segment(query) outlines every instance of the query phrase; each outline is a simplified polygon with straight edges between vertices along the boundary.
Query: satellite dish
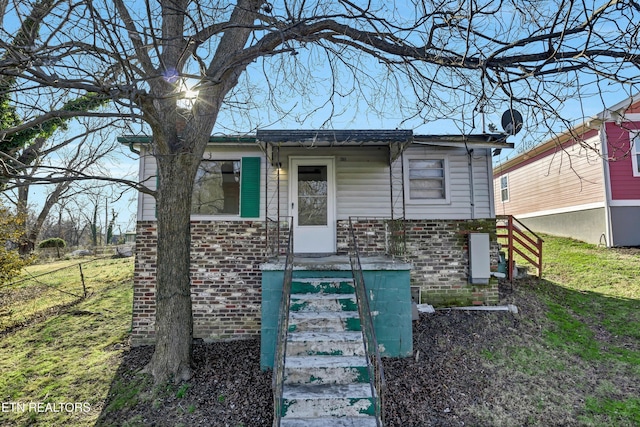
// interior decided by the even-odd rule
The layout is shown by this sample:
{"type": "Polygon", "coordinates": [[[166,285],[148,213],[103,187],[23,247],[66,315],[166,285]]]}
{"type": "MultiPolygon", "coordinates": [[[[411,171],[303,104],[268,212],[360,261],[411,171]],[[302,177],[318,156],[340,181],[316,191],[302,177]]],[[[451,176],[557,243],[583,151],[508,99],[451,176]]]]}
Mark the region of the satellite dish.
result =
{"type": "Polygon", "coordinates": [[[509,135],[514,135],[518,133],[522,129],[523,125],[523,117],[517,110],[509,109],[503,113],[501,121],[504,132],[509,135]]]}

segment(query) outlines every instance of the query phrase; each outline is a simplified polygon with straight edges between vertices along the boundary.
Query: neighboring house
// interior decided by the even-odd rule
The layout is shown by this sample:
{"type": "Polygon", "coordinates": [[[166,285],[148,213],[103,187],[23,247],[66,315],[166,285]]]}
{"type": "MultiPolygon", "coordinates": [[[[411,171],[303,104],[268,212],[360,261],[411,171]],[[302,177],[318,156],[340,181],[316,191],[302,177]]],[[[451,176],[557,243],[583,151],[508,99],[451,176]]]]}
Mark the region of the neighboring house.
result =
{"type": "MultiPolygon", "coordinates": [[[[307,255],[318,265],[324,255],[335,254],[331,259],[343,269],[348,248],[349,222],[353,222],[363,256],[394,254],[395,258],[386,258],[380,263],[365,263],[374,282],[367,283],[368,287],[384,286],[394,273],[404,277],[392,285],[402,289],[401,312],[409,316],[409,335],[411,331],[411,288],[420,302],[432,304],[495,304],[498,300],[497,283],[469,283],[468,233],[485,232],[491,236],[491,262],[497,263],[492,177],[492,148],[512,148],[503,135],[427,136],[399,130],[289,131],[262,130],[249,137],[212,137],[196,178],[192,211],[192,294],[195,337],[210,340],[257,336],[267,328],[265,303],[273,305],[279,294],[267,290],[265,277],[278,267],[278,256],[283,256],[290,217],[293,221],[294,253],[307,255]]],[[[134,344],[152,343],[154,332],[156,237],[155,201],[150,195],[140,194],[138,203],[132,340],[134,344]]],[[[140,153],[140,181],[153,188],[156,181],[156,163],[146,137],[121,137],[120,141],[140,153]]],[[[385,307],[371,308],[384,313],[392,302],[384,301],[385,307]]]]}
{"type": "Polygon", "coordinates": [[[640,246],[640,97],[636,96],[623,101],[564,133],[494,167],[495,210],[498,215],[513,215],[534,231],[573,238],[591,243],[612,246],[640,246]]]}

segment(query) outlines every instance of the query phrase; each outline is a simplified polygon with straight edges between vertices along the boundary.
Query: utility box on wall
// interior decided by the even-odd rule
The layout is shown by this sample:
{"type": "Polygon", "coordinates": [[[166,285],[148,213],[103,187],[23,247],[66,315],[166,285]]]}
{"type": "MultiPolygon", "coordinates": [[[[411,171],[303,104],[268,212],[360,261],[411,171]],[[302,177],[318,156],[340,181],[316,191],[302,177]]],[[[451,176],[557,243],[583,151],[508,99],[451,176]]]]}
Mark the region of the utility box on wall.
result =
{"type": "Polygon", "coordinates": [[[490,242],[488,233],[469,233],[469,284],[485,285],[489,284],[490,275],[490,242]]]}

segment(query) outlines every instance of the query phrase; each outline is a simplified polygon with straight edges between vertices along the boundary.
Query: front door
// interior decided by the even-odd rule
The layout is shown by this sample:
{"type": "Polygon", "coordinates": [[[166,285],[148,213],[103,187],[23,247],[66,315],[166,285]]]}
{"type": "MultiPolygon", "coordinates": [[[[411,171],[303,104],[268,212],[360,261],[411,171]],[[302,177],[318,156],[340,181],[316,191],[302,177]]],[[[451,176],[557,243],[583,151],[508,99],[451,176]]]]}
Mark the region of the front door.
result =
{"type": "Polygon", "coordinates": [[[330,157],[293,157],[291,161],[290,169],[291,173],[291,181],[290,208],[294,223],[294,253],[335,253],[336,243],[335,200],[334,167],[334,159],[330,157]]]}

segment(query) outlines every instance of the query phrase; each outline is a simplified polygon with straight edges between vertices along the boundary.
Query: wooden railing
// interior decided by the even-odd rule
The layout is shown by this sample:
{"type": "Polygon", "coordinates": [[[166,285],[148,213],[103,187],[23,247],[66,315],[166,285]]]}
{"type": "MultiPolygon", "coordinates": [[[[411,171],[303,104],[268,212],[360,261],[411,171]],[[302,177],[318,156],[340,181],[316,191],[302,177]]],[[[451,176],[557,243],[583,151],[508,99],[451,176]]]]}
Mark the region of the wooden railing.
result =
{"type": "Polygon", "coordinates": [[[511,282],[514,277],[514,273],[515,263],[514,254],[517,254],[537,269],[537,277],[540,278],[542,274],[542,253],[543,239],[511,215],[496,216],[497,223],[496,226],[498,243],[506,250],[507,266],[507,277],[511,282]]]}

